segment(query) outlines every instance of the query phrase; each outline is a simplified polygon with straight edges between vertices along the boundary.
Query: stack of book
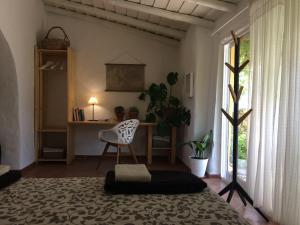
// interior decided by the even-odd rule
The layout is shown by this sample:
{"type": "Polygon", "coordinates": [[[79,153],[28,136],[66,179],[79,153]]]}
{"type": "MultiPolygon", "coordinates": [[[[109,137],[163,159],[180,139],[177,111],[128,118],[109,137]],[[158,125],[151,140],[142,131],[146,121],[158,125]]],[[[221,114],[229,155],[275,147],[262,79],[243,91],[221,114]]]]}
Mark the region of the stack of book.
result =
{"type": "Polygon", "coordinates": [[[85,121],[84,109],[77,108],[73,108],[73,121],[85,121]]]}

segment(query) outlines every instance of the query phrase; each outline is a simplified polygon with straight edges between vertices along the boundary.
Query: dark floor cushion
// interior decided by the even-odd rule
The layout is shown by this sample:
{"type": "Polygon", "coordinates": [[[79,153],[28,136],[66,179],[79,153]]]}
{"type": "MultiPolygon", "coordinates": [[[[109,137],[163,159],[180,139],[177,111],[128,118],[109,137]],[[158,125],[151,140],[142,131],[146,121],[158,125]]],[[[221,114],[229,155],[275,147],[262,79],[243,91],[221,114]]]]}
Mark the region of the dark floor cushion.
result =
{"type": "Polygon", "coordinates": [[[21,172],[17,170],[12,170],[0,176],[0,189],[1,189],[8,186],[13,183],[20,179],[21,177],[21,172]]]}
{"type": "Polygon", "coordinates": [[[105,185],[104,187],[107,192],[114,194],[169,194],[192,193],[200,192],[208,186],[204,181],[194,175],[190,173],[178,171],[149,171],[151,174],[151,183],[126,182],[115,182],[115,176],[114,171],[109,171],[106,176],[105,185]]]}

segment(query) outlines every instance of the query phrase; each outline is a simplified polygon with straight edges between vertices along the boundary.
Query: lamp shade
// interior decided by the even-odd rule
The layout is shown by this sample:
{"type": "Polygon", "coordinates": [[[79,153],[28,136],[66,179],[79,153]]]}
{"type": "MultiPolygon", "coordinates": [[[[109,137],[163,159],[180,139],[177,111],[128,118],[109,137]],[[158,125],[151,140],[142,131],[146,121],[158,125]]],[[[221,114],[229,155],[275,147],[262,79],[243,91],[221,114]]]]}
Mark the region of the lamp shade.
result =
{"type": "Polygon", "coordinates": [[[96,97],[91,97],[88,102],[88,104],[93,105],[98,104],[98,101],[96,97]]]}

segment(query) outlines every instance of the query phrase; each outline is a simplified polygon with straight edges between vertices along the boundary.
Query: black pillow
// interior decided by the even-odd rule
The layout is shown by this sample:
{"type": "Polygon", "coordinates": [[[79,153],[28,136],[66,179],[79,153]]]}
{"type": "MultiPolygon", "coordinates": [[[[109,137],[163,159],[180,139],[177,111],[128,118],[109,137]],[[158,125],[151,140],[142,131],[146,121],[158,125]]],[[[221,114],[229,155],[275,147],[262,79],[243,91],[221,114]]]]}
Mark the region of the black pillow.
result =
{"type": "Polygon", "coordinates": [[[193,193],[200,192],[208,186],[203,180],[190,173],[179,171],[149,171],[152,175],[150,183],[132,182],[115,182],[115,175],[114,171],[109,171],[106,176],[104,190],[113,194],[170,194],[193,193]]]}
{"type": "Polygon", "coordinates": [[[21,178],[21,171],[17,170],[12,170],[0,176],[0,189],[1,189],[8,186],[13,183],[15,182],[21,178]]]}

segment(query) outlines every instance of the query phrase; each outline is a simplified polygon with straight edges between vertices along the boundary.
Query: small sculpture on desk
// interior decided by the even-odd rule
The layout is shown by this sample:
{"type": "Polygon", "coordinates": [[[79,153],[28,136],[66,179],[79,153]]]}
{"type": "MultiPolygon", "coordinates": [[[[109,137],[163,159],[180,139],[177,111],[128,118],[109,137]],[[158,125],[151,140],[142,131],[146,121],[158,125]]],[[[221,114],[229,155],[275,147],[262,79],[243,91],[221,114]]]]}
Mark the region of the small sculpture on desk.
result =
{"type": "Polygon", "coordinates": [[[127,118],[128,116],[128,119],[138,119],[139,111],[140,110],[136,107],[133,106],[129,108],[128,114],[127,118]]]}
{"type": "Polygon", "coordinates": [[[117,121],[123,121],[124,119],[125,114],[125,110],[123,106],[116,106],[114,110],[116,115],[117,121]]]}

